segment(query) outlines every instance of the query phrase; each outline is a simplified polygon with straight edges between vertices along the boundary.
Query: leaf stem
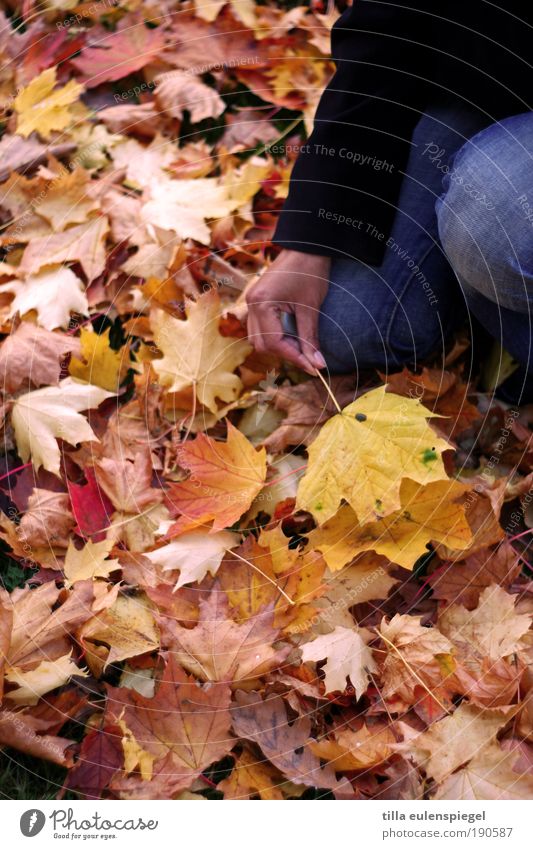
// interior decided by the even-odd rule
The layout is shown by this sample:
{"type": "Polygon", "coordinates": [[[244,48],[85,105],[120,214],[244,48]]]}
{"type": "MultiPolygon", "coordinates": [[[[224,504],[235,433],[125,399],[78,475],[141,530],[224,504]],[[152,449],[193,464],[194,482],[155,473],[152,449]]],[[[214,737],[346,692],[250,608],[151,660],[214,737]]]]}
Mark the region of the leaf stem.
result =
{"type": "Polygon", "coordinates": [[[287,600],[291,605],[295,605],[295,603],[279,585],[271,578],[258,567],[253,563],[242,556],[232,549],[229,553],[233,555],[250,566],[251,568],[255,570],[260,574],[278,590],[287,600]]]}
{"type": "Polygon", "coordinates": [[[87,536],[93,536],[97,534],[104,533],[114,528],[123,526],[152,512],[154,508],[158,505],[154,503],[149,507],[145,510],[137,514],[133,514],[125,519],[109,524],[108,526],[98,530],[92,532],[87,536]]]}
{"type": "Polygon", "coordinates": [[[189,437],[194,423],[194,419],[196,414],[197,398],[197,389],[196,391],[197,382],[195,379],[193,382],[193,395],[192,410],[190,414],[183,421],[183,422],[189,417],[189,422],[186,433],[181,442],[181,444],[185,443],[189,437]]]}
{"type": "Polygon", "coordinates": [[[385,643],[392,648],[395,653],[397,654],[408,670],[430,696],[431,698],[435,700],[446,714],[449,716],[450,712],[432,691],[428,687],[404,657],[396,646],[377,629],[376,632],[385,643]]]}
{"type": "Polygon", "coordinates": [[[275,140],[272,140],[263,144],[260,148],[256,150],[254,155],[258,156],[265,152],[272,146],[279,143],[285,137],[303,121],[303,115],[301,115],[291,122],[275,140]]]}
{"type": "Polygon", "coordinates": [[[327,392],[339,414],[342,414],[342,410],[338,402],[329,386],[327,382],[319,370],[317,368],[316,374],[323,384],[327,392]]]}

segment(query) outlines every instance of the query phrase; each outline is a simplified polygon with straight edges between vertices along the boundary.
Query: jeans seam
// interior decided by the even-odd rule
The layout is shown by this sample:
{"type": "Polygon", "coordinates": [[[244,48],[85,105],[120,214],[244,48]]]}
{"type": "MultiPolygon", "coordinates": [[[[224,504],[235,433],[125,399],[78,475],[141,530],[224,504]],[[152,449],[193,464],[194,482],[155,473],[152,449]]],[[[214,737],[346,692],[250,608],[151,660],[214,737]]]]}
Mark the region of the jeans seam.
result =
{"type": "MultiPolygon", "coordinates": [[[[387,348],[391,350],[391,339],[392,329],[399,309],[405,296],[415,277],[414,269],[406,281],[406,282],[399,295],[392,311],[390,319],[387,328],[385,340],[387,348]]],[[[438,240],[434,240],[428,247],[425,253],[416,265],[418,266],[417,274],[422,270],[422,266],[433,250],[440,246],[438,240]]]]}

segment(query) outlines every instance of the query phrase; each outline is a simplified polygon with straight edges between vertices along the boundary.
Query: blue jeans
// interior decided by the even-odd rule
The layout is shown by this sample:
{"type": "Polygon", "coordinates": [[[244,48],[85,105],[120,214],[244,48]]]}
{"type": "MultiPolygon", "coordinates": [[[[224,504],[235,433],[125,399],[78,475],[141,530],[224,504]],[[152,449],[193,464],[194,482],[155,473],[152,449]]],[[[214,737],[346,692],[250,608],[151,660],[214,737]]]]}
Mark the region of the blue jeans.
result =
{"type": "MultiPolygon", "coordinates": [[[[442,353],[451,328],[471,314],[523,365],[523,373],[532,372],[530,307],[533,300],[533,113],[521,114],[480,129],[480,120],[465,106],[444,103],[427,111],[417,126],[398,204],[396,219],[389,239],[376,231],[375,237],[386,241],[386,252],[382,266],[374,267],[350,258],[332,260],[329,292],[322,306],[319,327],[320,346],[330,370],[339,373],[370,367],[392,372],[405,365],[416,367],[428,357],[442,353]]],[[[373,227],[370,221],[357,225],[373,227]]]]}

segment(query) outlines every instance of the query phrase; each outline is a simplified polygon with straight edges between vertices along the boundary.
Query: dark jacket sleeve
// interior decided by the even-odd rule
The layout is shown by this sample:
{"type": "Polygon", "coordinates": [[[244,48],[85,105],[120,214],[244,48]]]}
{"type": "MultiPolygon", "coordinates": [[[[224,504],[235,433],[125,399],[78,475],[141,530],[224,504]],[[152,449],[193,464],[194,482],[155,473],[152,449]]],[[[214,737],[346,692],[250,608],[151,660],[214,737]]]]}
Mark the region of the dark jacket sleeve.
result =
{"type": "Polygon", "coordinates": [[[413,130],[427,102],[429,94],[428,80],[434,80],[436,61],[442,66],[446,56],[435,52],[434,43],[442,33],[441,4],[438,0],[356,0],[336,22],[332,31],[332,56],[336,64],[336,72],[323,94],[316,113],[313,131],[300,153],[292,173],[289,193],[279,217],[273,241],[281,246],[311,253],[354,257],[376,264],[380,260],[396,209],[396,202],[413,130]]]}
{"type": "Polygon", "coordinates": [[[374,264],[380,264],[396,210],[397,200],[415,126],[428,103],[451,97],[480,112],[487,125],[510,115],[531,110],[533,103],[533,75],[531,45],[533,41],[533,0],[358,0],[340,16],[332,31],[332,54],[337,70],[319,102],[312,134],[302,149],[292,172],[288,197],[281,212],[273,241],[281,246],[311,253],[355,258],[374,264]]]}

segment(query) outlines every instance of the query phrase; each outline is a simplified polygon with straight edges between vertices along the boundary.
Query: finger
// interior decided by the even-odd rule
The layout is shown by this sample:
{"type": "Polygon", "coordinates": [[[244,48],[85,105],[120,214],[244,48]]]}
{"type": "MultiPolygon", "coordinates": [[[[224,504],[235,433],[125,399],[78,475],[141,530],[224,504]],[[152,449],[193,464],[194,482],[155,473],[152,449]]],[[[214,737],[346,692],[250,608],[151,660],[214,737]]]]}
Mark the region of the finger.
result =
{"type": "Polygon", "coordinates": [[[284,335],[281,320],[278,309],[270,306],[262,305],[256,309],[254,316],[254,332],[261,336],[261,343],[268,352],[275,354],[293,363],[307,372],[314,375],[315,369],[301,351],[297,340],[284,335]]]}
{"type": "Polygon", "coordinates": [[[248,313],[247,324],[247,336],[249,341],[259,353],[263,353],[264,346],[262,343],[262,338],[260,333],[259,333],[257,321],[255,317],[255,311],[250,309],[248,313]]]}
{"type": "Polygon", "coordinates": [[[326,363],[319,349],[318,330],[319,311],[307,306],[296,306],[295,313],[298,332],[302,353],[315,369],[322,369],[326,367],[326,363]]]}

